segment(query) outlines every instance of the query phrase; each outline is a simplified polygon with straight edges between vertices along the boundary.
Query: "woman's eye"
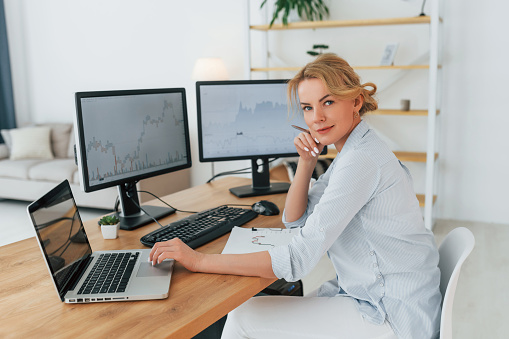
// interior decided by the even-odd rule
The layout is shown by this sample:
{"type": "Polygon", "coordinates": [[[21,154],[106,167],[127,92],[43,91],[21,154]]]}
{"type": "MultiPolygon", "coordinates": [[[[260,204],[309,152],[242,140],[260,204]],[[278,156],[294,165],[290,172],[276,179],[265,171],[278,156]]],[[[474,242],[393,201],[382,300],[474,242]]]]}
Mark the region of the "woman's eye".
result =
{"type": "Polygon", "coordinates": [[[303,106],[302,109],[304,111],[310,111],[312,108],[309,106],[303,106]]]}
{"type": "Polygon", "coordinates": [[[328,100],[323,103],[327,106],[328,106],[334,103],[333,102],[332,100],[328,100]]]}

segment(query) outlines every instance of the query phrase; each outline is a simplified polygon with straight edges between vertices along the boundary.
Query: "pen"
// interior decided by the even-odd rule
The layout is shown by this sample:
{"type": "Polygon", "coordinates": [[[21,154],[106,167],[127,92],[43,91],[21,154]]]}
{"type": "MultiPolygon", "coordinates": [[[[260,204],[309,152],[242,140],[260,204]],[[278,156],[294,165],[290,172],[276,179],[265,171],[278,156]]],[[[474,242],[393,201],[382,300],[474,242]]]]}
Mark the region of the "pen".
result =
{"type": "Polygon", "coordinates": [[[294,128],[301,131],[306,133],[311,134],[309,130],[303,128],[295,125],[290,125],[294,128]]]}

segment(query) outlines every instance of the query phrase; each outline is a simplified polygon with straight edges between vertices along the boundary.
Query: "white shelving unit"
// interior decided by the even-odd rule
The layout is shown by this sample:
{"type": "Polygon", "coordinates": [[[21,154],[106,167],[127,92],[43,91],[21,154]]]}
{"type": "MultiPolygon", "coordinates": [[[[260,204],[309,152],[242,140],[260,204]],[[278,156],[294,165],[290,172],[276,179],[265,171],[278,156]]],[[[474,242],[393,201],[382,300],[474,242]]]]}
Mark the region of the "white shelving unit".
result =
{"type": "MultiPolygon", "coordinates": [[[[247,0],[246,11],[247,22],[246,29],[246,57],[245,70],[246,78],[252,78],[253,73],[264,72],[269,79],[272,73],[286,71],[295,73],[304,65],[297,65],[289,67],[269,67],[268,62],[269,57],[268,36],[268,31],[277,31],[281,34],[289,30],[299,30],[340,29],[346,27],[375,26],[389,25],[393,26],[404,25],[425,25],[429,25],[429,59],[427,64],[415,65],[371,66],[352,66],[357,70],[411,70],[423,69],[428,72],[428,88],[427,109],[404,111],[392,109],[381,109],[370,114],[389,116],[393,115],[416,116],[427,116],[426,145],[426,152],[394,152],[399,159],[404,162],[420,162],[425,163],[425,190],[416,195],[420,204],[424,209],[425,226],[431,230],[434,224],[437,195],[436,194],[436,180],[439,157],[437,150],[436,135],[439,115],[438,98],[439,72],[441,67],[439,63],[439,40],[441,19],[439,15],[439,0],[431,0],[431,14],[426,16],[353,20],[304,22],[289,23],[287,27],[276,23],[271,27],[267,25],[250,25],[251,20],[249,0],[247,0]],[[265,65],[253,65],[251,56],[252,40],[251,33],[254,31],[266,32],[263,39],[262,46],[256,48],[264,50],[266,56],[265,65]]],[[[336,156],[332,152],[329,156],[336,156]]]]}

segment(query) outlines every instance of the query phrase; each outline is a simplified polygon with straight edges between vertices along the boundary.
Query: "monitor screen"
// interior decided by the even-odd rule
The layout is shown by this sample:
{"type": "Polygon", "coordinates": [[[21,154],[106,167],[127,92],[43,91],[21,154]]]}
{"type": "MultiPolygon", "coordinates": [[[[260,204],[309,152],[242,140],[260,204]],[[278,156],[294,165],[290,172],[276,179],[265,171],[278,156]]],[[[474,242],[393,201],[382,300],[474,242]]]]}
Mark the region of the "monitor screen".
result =
{"type": "Polygon", "coordinates": [[[275,80],[208,81],[196,82],[198,123],[199,157],[201,162],[224,161],[250,159],[252,164],[252,185],[229,189],[234,195],[242,197],[271,194],[287,192],[289,183],[271,183],[269,170],[268,159],[273,158],[298,156],[294,143],[294,139],[300,132],[290,125],[295,125],[307,128],[299,108],[299,112],[291,113],[288,106],[287,91],[287,79],[275,80]]]}
{"type": "Polygon", "coordinates": [[[76,93],[78,145],[77,150],[82,188],[86,193],[113,186],[119,186],[124,214],[140,213],[136,206],[132,206],[132,213],[125,211],[131,209],[126,205],[137,205],[137,201],[132,202],[133,198],[137,199],[136,182],[142,179],[191,167],[191,160],[185,88],[170,88],[166,89],[154,89],[84,92],[76,93]]]}
{"type": "Polygon", "coordinates": [[[196,82],[197,91],[198,127],[200,162],[248,159],[255,157],[268,157],[275,158],[279,157],[298,156],[293,141],[300,132],[291,127],[292,124],[307,128],[302,115],[298,113],[294,114],[289,112],[287,98],[287,80],[248,80],[244,81],[218,81],[196,82]]]}

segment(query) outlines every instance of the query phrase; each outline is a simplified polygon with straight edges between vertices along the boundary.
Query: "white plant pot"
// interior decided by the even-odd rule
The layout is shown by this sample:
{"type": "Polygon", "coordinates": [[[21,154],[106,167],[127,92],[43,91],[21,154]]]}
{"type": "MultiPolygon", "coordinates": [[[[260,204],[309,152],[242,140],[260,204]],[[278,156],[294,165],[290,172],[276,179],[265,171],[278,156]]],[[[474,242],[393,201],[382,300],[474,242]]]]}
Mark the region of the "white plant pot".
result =
{"type": "Polygon", "coordinates": [[[118,232],[120,228],[120,223],[118,223],[114,225],[101,225],[101,231],[104,239],[116,239],[118,236],[118,232]]]}

